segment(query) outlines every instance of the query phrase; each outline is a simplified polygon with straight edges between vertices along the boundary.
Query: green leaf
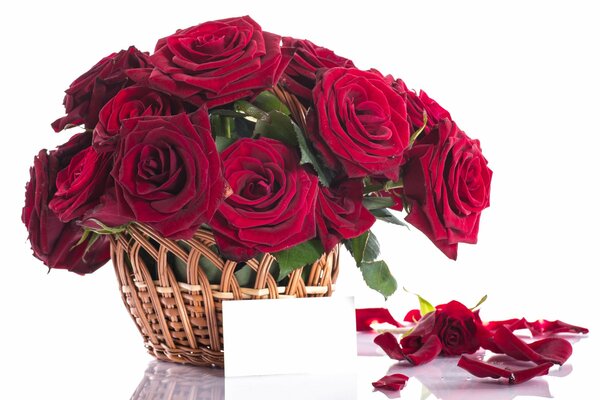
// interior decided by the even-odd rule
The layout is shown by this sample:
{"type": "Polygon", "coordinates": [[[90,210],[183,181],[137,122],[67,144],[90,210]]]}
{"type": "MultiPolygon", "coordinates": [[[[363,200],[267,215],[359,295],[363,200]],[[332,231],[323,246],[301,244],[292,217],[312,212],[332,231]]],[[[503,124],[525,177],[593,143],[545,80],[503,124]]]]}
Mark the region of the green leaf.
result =
{"type": "Polygon", "coordinates": [[[369,211],[376,217],[376,218],[389,223],[402,226],[409,228],[408,224],[394,216],[388,209],[384,208],[380,209],[374,209],[369,211]]]}
{"type": "Polygon", "coordinates": [[[215,138],[215,142],[218,152],[220,153],[236,141],[236,139],[234,138],[230,138],[222,136],[216,136],[215,138]]]}
{"type": "Polygon", "coordinates": [[[373,232],[369,230],[357,237],[343,241],[346,247],[354,258],[357,266],[359,266],[365,262],[373,262],[379,257],[380,251],[379,243],[373,232]]]}
{"type": "Polygon", "coordinates": [[[301,152],[301,157],[300,164],[308,164],[312,165],[315,170],[322,185],[326,187],[330,186],[332,178],[333,178],[331,172],[326,169],[321,163],[311,149],[304,135],[298,126],[294,123],[293,125],[296,132],[297,142],[301,152]]]}
{"type": "Polygon", "coordinates": [[[411,292],[409,291],[405,288],[403,288],[405,292],[415,295],[418,298],[419,302],[421,315],[422,317],[431,312],[435,311],[435,307],[429,302],[419,295],[411,292]]]}
{"type": "Polygon", "coordinates": [[[279,279],[281,279],[296,269],[313,263],[321,257],[324,252],[324,249],[319,239],[313,239],[282,251],[273,253],[279,264],[280,271],[279,275],[279,279]]]}
{"type": "Polygon", "coordinates": [[[246,114],[227,109],[213,109],[211,110],[210,111],[210,115],[211,117],[216,116],[222,116],[240,118],[244,118],[247,116],[246,114]]]}
{"type": "Polygon", "coordinates": [[[382,294],[386,299],[396,291],[397,287],[397,282],[390,272],[387,264],[383,261],[376,261],[372,262],[366,262],[361,264],[360,267],[363,277],[368,286],[382,294]]]}
{"type": "Polygon", "coordinates": [[[242,267],[234,272],[236,279],[241,287],[253,287],[256,280],[256,271],[246,264],[245,263],[242,267]]]}
{"type": "Polygon", "coordinates": [[[249,102],[244,100],[239,100],[234,103],[234,110],[245,114],[254,118],[258,120],[262,118],[265,118],[268,113],[249,102]]]}
{"type": "Polygon", "coordinates": [[[254,99],[253,103],[261,109],[268,112],[273,111],[278,111],[290,116],[290,112],[287,106],[275,95],[269,91],[263,91],[254,99]]]}
{"type": "Polygon", "coordinates": [[[486,295],[484,295],[474,307],[470,308],[471,311],[474,311],[476,309],[486,301],[488,296],[487,297],[487,293],[486,295]]]}
{"type": "Polygon", "coordinates": [[[363,206],[369,210],[384,209],[393,206],[395,203],[393,199],[389,197],[380,197],[370,196],[363,198],[363,206]]]}
{"type": "Polygon", "coordinates": [[[264,115],[263,117],[257,120],[254,131],[254,134],[278,140],[290,146],[294,147],[298,145],[295,130],[291,118],[287,115],[277,110],[273,110],[264,115]]]}

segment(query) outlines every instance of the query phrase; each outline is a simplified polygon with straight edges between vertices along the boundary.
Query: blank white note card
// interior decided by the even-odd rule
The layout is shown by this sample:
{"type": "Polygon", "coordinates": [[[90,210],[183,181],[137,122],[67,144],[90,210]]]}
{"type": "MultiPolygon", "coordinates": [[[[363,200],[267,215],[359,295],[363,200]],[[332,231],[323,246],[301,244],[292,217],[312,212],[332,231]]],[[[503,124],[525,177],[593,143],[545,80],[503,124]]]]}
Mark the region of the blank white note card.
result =
{"type": "Polygon", "coordinates": [[[355,372],[357,359],[355,310],[353,297],[324,297],[317,298],[223,301],[223,321],[225,377],[288,374],[339,374],[355,372]]]}

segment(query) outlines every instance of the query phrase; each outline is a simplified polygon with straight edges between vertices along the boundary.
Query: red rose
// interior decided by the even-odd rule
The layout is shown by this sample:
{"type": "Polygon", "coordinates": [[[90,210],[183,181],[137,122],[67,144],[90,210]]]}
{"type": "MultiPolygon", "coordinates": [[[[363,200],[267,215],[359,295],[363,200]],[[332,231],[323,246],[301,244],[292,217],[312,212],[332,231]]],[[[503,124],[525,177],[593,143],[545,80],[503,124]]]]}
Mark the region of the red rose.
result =
{"type": "Polygon", "coordinates": [[[88,147],[74,156],[67,167],[58,172],[56,180],[56,186],[57,190],[49,204],[50,209],[59,216],[61,221],[66,222],[81,216],[87,211],[97,205],[100,197],[106,188],[106,184],[108,180],[112,159],[111,155],[98,155],[92,147],[88,147]]]}
{"type": "Polygon", "coordinates": [[[126,119],[141,116],[162,116],[175,115],[185,111],[181,100],[157,91],[148,88],[137,86],[131,86],[120,91],[110,100],[104,106],[99,113],[99,120],[94,130],[93,144],[97,151],[111,151],[115,149],[122,121],[126,119]]]}
{"type": "Polygon", "coordinates": [[[423,133],[427,134],[444,118],[451,120],[450,113],[439,105],[436,101],[430,98],[425,92],[421,90],[418,95],[415,91],[409,89],[401,79],[393,80],[393,78],[387,77],[392,81],[392,85],[396,91],[402,95],[407,104],[408,118],[412,126],[413,132],[419,129],[423,126],[424,112],[427,116],[427,123],[424,129],[423,133]]]}
{"type": "Polygon", "coordinates": [[[336,187],[329,188],[321,186],[317,196],[317,208],[316,215],[317,231],[327,253],[330,250],[343,239],[348,239],[356,237],[368,230],[374,223],[376,219],[362,204],[363,195],[362,191],[363,187],[361,180],[350,180],[344,181],[336,187]]]}
{"type": "Polygon", "coordinates": [[[65,92],[64,104],[67,115],[52,123],[53,129],[58,132],[69,126],[84,124],[87,129],[93,129],[98,121],[98,113],[108,100],[124,87],[133,83],[126,76],[125,71],[130,68],[143,68],[149,65],[148,56],[132,46],[127,50],[121,50],[120,52],[111,54],[100,61],[87,72],[75,80],[65,92]]]}
{"type": "Polygon", "coordinates": [[[282,76],[281,83],[287,91],[295,95],[307,104],[312,102],[312,90],[315,86],[317,69],[325,68],[341,67],[348,68],[353,68],[355,67],[352,61],[337,55],[332,51],[326,48],[318,46],[307,40],[301,40],[288,37],[283,37],[282,42],[282,48],[288,48],[295,52],[293,57],[282,76]]]}
{"type": "Polygon", "coordinates": [[[69,162],[69,154],[73,147],[77,147],[71,141],[65,147],[49,153],[42,149],[34,160],[34,164],[30,171],[30,181],[26,184],[25,205],[22,212],[22,220],[27,229],[34,256],[39,259],[50,268],[66,269],[79,274],[91,273],[106,263],[110,257],[110,248],[108,238],[101,236],[87,249],[87,243],[77,244],[85,232],[73,221],[69,223],[62,223],[58,217],[48,206],[56,190],[55,182],[57,173],[61,165],[69,162]]]}
{"type": "Polygon", "coordinates": [[[490,188],[492,172],[487,166],[487,161],[481,153],[479,141],[471,139],[452,122],[444,118],[430,134],[421,138],[407,153],[407,162],[404,168],[404,193],[410,204],[410,211],[405,220],[426,234],[433,243],[449,258],[456,259],[458,242],[476,244],[481,211],[489,206],[490,188]]]}
{"type": "Polygon", "coordinates": [[[373,71],[367,72],[356,69],[333,68],[324,72],[319,78],[313,91],[314,108],[308,114],[308,132],[313,144],[328,166],[336,171],[343,170],[349,178],[359,178],[367,176],[382,175],[389,179],[397,180],[399,176],[399,168],[403,160],[403,153],[409,142],[410,133],[405,102],[399,94],[395,92],[381,75],[373,71]]]}
{"type": "MultiPolygon", "coordinates": [[[[225,186],[218,153],[211,135],[208,115],[205,109],[197,114],[198,125],[193,125],[186,114],[167,117],[141,117],[125,120],[120,133],[122,137],[111,173],[115,181],[115,195],[118,214],[123,219],[122,223],[134,221],[146,223],[155,229],[163,236],[174,239],[190,238],[200,225],[209,221],[224,198],[225,186]]],[[[96,218],[102,221],[100,210],[96,210],[96,218]]],[[[111,204],[105,204],[105,208],[111,209],[111,204]]],[[[106,197],[104,201],[110,201],[110,197],[106,197]]]]}
{"type": "Polygon", "coordinates": [[[315,237],[315,204],[318,188],[318,178],[299,165],[299,155],[281,142],[267,138],[255,139],[242,138],[225,150],[222,155],[225,176],[233,191],[232,195],[226,199],[211,222],[217,244],[224,256],[237,261],[246,260],[261,252],[273,252],[283,250],[315,237]]]}
{"type": "Polygon", "coordinates": [[[206,104],[210,108],[232,102],[239,99],[252,97],[262,91],[275,85],[292,54],[282,54],[280,46],[280,36],[262,31],[261,27],[248,16],[208,22],[179,31],[172,35],[159,40],[151,59],[156,67],[139,69],[128,72],[132,79],[161,91],[177,96],[196,105],[206,104]]]}
{"type": "Polygon", "coordinates": [[[425,343],[430,336],[437,336],[442,346],[442,354],[447,355],[458,355],[466,353],[473,353],[479,349],[480,345],[480,340],[485,331],[477,311],[473,312],[457,301],[452,301],[444,305],[437,306],[435,310],[419,320],[414,330],[408,335],[402,338],[400,342],[402,349],[405,354],[412,354],[419,350],[425,343]]]}

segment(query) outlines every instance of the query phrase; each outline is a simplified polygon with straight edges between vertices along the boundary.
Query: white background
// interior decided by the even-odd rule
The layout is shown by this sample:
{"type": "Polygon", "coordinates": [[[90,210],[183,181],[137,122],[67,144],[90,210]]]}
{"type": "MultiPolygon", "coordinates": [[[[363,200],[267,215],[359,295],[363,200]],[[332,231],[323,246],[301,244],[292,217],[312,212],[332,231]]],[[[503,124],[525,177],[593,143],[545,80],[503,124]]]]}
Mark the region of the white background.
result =
{"type": "MultiPolygon", "coordinates": [[[[148,362],[138,334],[122,306],[111,264],[86,278],[58,270],[46,275],[46,268],[32,256],[20,218],[24,189],[33,157],[42,147],[51,148],[68,140],[68,134],[54,134],[49,124],[62,114],[63,91],[77,77],[104,56],[134,44],[141,50],[152,51],[157,39],[183,28],[208,20],[249,14],[269,32],[309,39],[353,60],[360,69],[376,68],[404,79],[410,87],[424,89],[449,111],[462,129],[479,140],[493,172],[492,206],[483,213],[478,246],[461,245],[457,263],[446,259],[419,231],[376,225],[384,256],[401,285],[439,304],[455,298],[471,306],[484,294],[490,295],[481,312],[484,320],[517,317],[558,319],[599,329],[598,312],[598,250],[600,235],[598,205],[600,78],[598,13],[593,1],[484,1],[386,1],[373,2],[282,1],[272,2],[242,1],[139,2],[104,0],[100,2],[6,2],[0,15],[0,108],[2,199],[2,265],[0,269],[1,398],[127,398],[132,394],[148,362]]],[[[590,392],[597,349],[594,329],[584,346],[589,357],[573,364],[573,373],[550,386],[555,398],[572,398],[570,391],[590,392]]],[[[366,289],[350,259],[345,255],[337,292],[356,295],[357,306],[383,306],[382,297],[366,289]]],[[[416,304],[414,298],[400,291],[386,305],[399,317],[416,304]]]]}

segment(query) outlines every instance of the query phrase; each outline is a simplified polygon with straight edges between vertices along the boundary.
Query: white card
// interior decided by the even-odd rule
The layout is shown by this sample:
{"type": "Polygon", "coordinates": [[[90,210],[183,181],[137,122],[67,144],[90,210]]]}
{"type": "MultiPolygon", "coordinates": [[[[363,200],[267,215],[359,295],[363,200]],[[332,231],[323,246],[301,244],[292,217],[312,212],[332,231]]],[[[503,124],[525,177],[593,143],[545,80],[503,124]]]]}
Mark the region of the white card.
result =
{"type": "Polygon", "coordinates": [[[225,377],[288,374],[337,374],[350,373],[356,370],[357,357],[354,300],[350,297],[325,297],[293,299],[224,301],[223,306],[224,364],[225,362],[225,377]]]}

